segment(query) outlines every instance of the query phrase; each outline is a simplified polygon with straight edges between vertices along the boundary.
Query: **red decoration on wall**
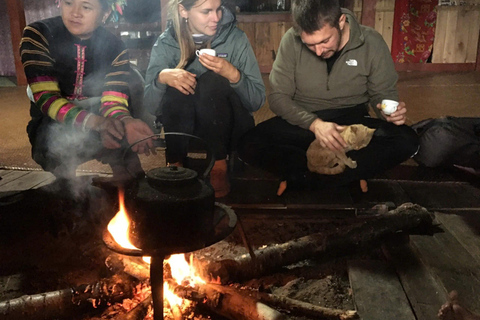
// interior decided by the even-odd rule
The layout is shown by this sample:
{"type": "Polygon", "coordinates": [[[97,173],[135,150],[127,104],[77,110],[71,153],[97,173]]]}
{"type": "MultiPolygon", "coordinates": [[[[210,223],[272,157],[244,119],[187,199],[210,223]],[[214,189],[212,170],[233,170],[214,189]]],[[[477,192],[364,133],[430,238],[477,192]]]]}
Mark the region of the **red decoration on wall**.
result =
{"type": "Polygon", "coordinates": [[[399,63],[426,63],[432,52],[435,32],[436,15],[436,6],[439,0],[395,0],[395,7],[393,33],[393,38],[391,52],[393,60],[399,63]]]}

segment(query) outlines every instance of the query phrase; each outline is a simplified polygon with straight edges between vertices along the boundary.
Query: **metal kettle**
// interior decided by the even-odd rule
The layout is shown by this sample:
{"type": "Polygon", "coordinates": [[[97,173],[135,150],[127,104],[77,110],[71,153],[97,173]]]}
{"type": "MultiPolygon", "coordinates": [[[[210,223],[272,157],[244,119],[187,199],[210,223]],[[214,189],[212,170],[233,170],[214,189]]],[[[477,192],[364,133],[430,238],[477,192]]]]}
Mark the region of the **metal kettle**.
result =
{"type": "MultiPolygon", "coordinates": [[[[214,164],[214,157],[207,143],[199,137],[182,133],[170,132],[163,135],[179,135],[200,140],[205,144],[207,153],[206,160],[208,164],[202,175],[189,168],[173,166],[154,168],[132,180],[125,188],[125,207],[131,220],[129,237],[133,245],[142,250],[144,254],[157,255],[163,255],[193,251],[205,247],[213,232],[213,223],[215,200],[213,188],[207,181],[207,177],[214,164]]],[[[166,141],[159,135],[155,135],[148,138],[154,138],[155,146],[164,146],[166,141]]],[[[140,140],[130,146],[131,147],[144,140],[140,140]]]]}

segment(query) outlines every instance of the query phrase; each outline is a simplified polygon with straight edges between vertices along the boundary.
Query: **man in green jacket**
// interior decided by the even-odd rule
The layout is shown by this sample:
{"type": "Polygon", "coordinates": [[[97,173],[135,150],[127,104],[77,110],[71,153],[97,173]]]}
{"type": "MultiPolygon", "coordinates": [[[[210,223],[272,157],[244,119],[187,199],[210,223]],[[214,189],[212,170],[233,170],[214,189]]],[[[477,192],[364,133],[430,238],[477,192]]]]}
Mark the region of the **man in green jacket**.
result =
{"type": "Polygon", "coordinates": [[[268,97],[270,108],[277,116],[260,124],[245,135],[240,143],[239,154],[243,161],[279,174],[282,181],[278,194],[282,193],[285,187],[312,187],[319,186],[330,187],[348,184],[353,181],[367,179],[406,160],[418,150],[418,139],[414,131],[405,124],[406,104],[401,101],[394,113],[387,115],[382,112],[380,106],[382,99],[399,100],[396,85],[398,77],[388,48],[381,35],[371,28],[359,25],[350,11],[340,8],[338,0],[293,0],[292,7],[294,25],[283,37],[270,76],[271,93],[268,97]],[[363,149],[350,151],[347,155],[358,163],[356,169],[347,169],[341,174],[329,176],[315,174],[308,171],[306,153],[311,142],[318,138],[321,146],[334,150],[342,150],[347,146],[340,134],[346,125],[360,124],[377,129],[369,145],[363,149]],[[370,117],[368,110],[369,105],[374,106],[379,119],[370,117]]]}

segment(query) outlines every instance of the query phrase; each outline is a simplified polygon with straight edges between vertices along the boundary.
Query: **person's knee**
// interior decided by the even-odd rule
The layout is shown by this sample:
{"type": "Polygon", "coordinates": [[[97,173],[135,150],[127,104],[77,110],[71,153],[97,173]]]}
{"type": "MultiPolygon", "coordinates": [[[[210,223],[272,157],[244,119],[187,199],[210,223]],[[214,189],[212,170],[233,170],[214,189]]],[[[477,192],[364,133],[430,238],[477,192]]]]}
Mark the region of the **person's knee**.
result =
{"type": "Polygon", "coordinates": [[[208,71],[203,74],[197,79],[197,84],[196,91],[200,92],[202,96],[212,96],[223,95],[227,96],[232,89],[227,79],[217,74],[212,71],[208,71]]]}
{"type": "Polygon", "coordinates": [[[406,155],[410,157],[414,156],[418,151],[419,149],[419,138],[415,131],[410,127],[409,126],[405,126],[403,127],[402,128],[402,143],[403,149],[406,155]]]}
{"type": "Polygon", "coordinates": [[[167,87],[163,100],[161,108],[161,116],[162,122],[177,122],[182,120],[182,117],[186,116],[192,112],[193,112],[194,99],[192,95],[186,95],[181,92],[173,87],[167,87]]]}
{"type": "Polygon", "coordinates": [[[406,125],[397,126],[388,122],[387,124],[381,126],[375,131],[374,138],[377,138],[378,143],[382,144],[386,144],[385,146],[393,149],[393,155],[401,161],[405,160],[411,157],[417,153],[419,146],[419,141],[418,136],[414,130],[410,127],[406,125]]]}

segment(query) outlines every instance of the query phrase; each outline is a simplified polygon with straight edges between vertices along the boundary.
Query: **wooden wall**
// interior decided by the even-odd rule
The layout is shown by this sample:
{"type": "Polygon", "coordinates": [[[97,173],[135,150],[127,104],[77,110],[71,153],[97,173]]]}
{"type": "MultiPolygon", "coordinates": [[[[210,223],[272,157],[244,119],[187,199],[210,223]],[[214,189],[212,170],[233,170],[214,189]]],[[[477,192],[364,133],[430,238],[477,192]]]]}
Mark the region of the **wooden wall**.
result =
{"type": "Polygon", "coordinates": [[[262,15],[256,16],[262,20],[257,21],[250,16],[238,16],[238,27],[245,32],[252,46],[259,64],[260,69],[262,73],[266,73],[270,72],[274,60],[282,37],[284,34],[292,25],[291,19],[289,14],[285,15],[262,15]]]}
{"type": "MultiPolygon", "coordinates": [[[[462,6],[439,6],[436,26],[436,30],[432,60],[433,64],[466,63],[480,65],[477,61],[479,56],[480,12],[480,5],[464,5],[462,6]]],[[[279,43],[285,31],[292,26],[291,17],[287,14],[259,14],[255,15],[238,15],[238,25],[248,36],[257,57],[262,72],[269,72],[273,63],[279,43]]],[[[395,0],[377,0],[375,8],[375,29],[382,35],[390,50],[392,43],[395,0]]],[[[361,21],[363,0],[353,0],[353,11],[358,20],[361,21]]]]}
{"type": "Polygon", "coordinates": [[[353,3],[353,8],[350,8],[352,12],[353,12],[357,20],[358,21],[360,22],[362,18],[362,11],[363,1],[361,0],[354,0],[353,3]]]}
{"type": "Polygon", "coordinates": [[[480,26],[480,6],[474,6],[466,5],[464,6],[442,6],[438,7],[434,46],[433,48],[432,63],[475,63],[477,58],[477,54],[480,26]]]}
{"type": "Polygon", "coordinates": [[[394,11],[395,4],[395,0],[377,0],[375,16],[375,29],[382,35],[390,50],[391,50],[393,29],[394,11]]]}

